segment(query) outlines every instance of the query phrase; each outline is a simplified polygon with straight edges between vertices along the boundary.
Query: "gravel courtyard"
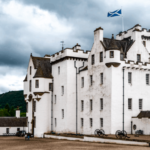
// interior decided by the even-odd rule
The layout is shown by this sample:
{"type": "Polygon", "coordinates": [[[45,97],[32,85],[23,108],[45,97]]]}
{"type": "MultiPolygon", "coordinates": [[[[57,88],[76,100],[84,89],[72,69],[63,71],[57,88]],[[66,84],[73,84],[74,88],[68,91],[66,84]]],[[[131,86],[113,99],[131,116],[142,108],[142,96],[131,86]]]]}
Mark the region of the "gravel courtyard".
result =
{"type": "Polygon", "coordinates": [[[37,138],[33,138],[29,140],[31,141],[25,141],[24,137],[0,137],[0,150],[26,150],[30,149],[35,150],[149,150],[150,148],[150,147],[134,146],[117,145],[113,144],[107,144],[95,143],[85,142],[71,141],[63,140],[49,139],[45,138],[43,139],[37,138]]]}

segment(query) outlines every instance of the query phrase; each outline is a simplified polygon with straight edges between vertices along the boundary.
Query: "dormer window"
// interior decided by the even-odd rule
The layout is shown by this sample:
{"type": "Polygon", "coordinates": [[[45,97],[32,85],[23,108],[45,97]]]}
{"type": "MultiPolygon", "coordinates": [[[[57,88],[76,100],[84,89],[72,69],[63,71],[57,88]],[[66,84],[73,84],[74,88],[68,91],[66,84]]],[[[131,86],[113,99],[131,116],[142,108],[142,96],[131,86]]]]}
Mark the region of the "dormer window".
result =
{"type": "Polygon", "coordinates": [[[110,58],[114,58],[114,51],[110,51],[110,58]]]}
{"type": "Polygon", "coordinates": [[[143,41],[143,44],[145,48],[146,46],[146,41],[143,41]]]}
{"type": "Polygon", "coordinates": [[[94,65],[95,61],[94,53],[91,57],[91,64],[94,65]]]}
{"type": "Polygon", "coordinates": [[[139,54],[137,54],[137,62],[140,62],[141,60],[141,55],[139,54]]]}

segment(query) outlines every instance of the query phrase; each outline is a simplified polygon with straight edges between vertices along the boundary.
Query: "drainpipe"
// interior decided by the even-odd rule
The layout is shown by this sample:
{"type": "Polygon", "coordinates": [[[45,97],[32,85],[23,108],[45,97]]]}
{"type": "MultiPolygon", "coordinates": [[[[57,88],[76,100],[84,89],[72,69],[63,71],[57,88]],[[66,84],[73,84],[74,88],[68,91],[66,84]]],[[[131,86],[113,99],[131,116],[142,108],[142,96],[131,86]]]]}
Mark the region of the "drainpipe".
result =
{"type": "Polygon", "coordinates": [[[80,72],[80,68],[85,67],[84,66],[84,61],[83,64],[81,67],[79,67],[79,73],[77,73],[76,61],[74,61],[74,66],[76,69],[76,135],[78,132],[78,125],[77,127],[78,121],[78,97],[77,84],[77,74],[81,73],[80,72]]]}
{"type": "Polygon", "coordinates": [[[124,130],[124,67],[123,69],[123,132],[124,130]]]}
{"type": "Polygon", "coordinates": [[[51,98],[51,132],[53,132],[53,87],[54,89],[53,82],[53,78],[52,81],[52,85],[51,98]]]}

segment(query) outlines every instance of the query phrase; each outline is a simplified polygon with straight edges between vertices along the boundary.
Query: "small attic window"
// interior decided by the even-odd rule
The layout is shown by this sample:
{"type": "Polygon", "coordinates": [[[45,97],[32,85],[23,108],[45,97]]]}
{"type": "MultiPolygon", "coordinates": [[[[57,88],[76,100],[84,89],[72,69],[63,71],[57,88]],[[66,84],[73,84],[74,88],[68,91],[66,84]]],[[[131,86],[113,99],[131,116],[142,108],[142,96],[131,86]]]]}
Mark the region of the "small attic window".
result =
{"type": "Polygon", "coordinates": [[[49,91],[52,91],[53,89],[53,84],[51,83],[49,83],[49,91]]]}
{"type": "Polygon", "coordinates": [[[139,54],[137,54],[137,62],[140,62],[141,60],[141,55],[139,54]]]}
{"type": "Polygon", "coordinates": [[[146,41],[143,41],[143,44],[145,48],[146,46],[146,41]]]}
{"type": "Polygon", "coordinates": [[[110,58],[114,58],[114,51],[110,51],[110,58]]]}

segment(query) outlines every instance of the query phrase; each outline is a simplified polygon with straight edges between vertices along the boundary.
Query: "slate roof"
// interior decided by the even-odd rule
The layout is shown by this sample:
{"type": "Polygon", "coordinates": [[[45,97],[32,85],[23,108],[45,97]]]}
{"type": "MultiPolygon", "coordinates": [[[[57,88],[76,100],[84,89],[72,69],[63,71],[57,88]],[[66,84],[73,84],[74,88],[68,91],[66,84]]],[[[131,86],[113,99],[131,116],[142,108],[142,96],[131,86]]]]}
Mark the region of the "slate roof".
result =
{"type": "Polygon", "coordinates": [[[22,126],[26,127],[27,125],[27,118],[25,117],[15,118],[17,117],[0,117],[0,127],[24,127],[22,126]]]}
{"type": "Polygon", "coordinates": [[[33,64],[34,64],[34,68],[37,69],[36,74],[35,72],[34,78],[42,77],[45,78],[53,78],[52,73],[52,68],[51,70],[52,66],[51,68],[50,58],[35,57],[32,56],[33,64]]]}
{"type": "Polygon", "coordinates": [[[138,114],[137,118],[150,118],[150,111],[142,111],[138,114]]]}
{"type": "Polygon", "coordinates": [[[103,38],[103,42],[102,43],[104,47],[106,50],[111,49],[109,50],[114,49],[116,49],[114,48],[121,50],[121,48],[124,54],[125,52],[125,55],[130,48],[134,42],[133,39],[132,41],[130,36],[129,38],[128,38],[121,40],[117,40],[115,39],[111,40],[113,39],[103,38]]]}

